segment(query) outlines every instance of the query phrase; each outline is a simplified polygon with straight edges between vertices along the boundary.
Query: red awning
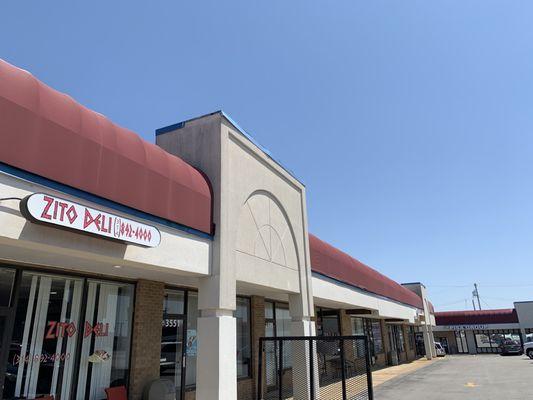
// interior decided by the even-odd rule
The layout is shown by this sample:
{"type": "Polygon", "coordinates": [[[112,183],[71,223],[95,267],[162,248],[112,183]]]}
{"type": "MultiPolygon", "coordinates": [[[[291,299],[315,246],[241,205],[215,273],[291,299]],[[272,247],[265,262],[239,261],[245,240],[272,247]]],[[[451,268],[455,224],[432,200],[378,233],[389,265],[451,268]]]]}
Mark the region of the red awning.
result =
{"type": "Polygon", "coordinates": [[[312,270],[326,276],[402,303],[423,309],[422,299],[418,295],[394,281],[329,244],[310,234],[309,239],[310,244],[311,266],[312,270]]]}
{"type": "Polygon", "coordinates": [[[144,140],[131,131],[114,124],[105,117],[79,104],[70,97],[47,86],[27,72],[0,60],[0,162],[150,214],[207,233],[211,233],[211,193],[208,181],[200,172],[179,158],[144,140]]]}
{"type": "Polygon", "coordinates": [[[456,325],[495,324],[518,323],[518,316],[515,309],[495,309],[491,310],[469,310],[459,311],[437,312],[435,313],[436,325],[456,325]]]}

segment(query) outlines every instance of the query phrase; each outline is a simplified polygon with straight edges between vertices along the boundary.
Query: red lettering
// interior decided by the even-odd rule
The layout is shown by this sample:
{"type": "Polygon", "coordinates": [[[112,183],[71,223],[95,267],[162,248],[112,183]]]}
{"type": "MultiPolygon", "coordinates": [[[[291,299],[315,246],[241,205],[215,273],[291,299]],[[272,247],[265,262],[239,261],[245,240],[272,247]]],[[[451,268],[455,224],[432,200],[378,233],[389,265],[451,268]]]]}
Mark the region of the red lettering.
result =
{"type": "Polygon", "coordinates": [[[91,225],[93,222],[95,225],[97,230],[100,231],[101,229],[101,223],[100,218],[101,220],[101,214],[98,214],[96,218],[92,216],[87,208],[85,209],[84,228],[84,229],[91,225]]]}
{"type": "Polygon", "coordinates": [[[53,218],[54,220],[57,219],[58,202],[56,201],[55,200],[54,205],[53,218]]]}
{"type": "Polygon", "coordinates": [[[106,215],[101,215],[102,219],[102,222],[101,231],[104,232],[108,233],[111,232],[111,226],[112,218],[110,217],[108,217],[107,230],[106,227],[106,215]]]}
{"type": "Polygon", "coordinates": [[[60,215],[60,221],[62,221],[64,220],[65,212],[66,207],[67,209],[68,204],[63,202],[58,202],[61,210],[60,215]]]}
{"type": "Polygon", "coordinates": [[[53,339],[57,337],[57,330],[54,334],[54,330],[55,330],[57,326],[57,322],[55,321],[49,321],[48,324],[49,328],[45,337],[45,339],[53,339]]]}
{"type": "Polygon", "coordinates": [[[96,323],[93,327],[88,321],[85,321],[85,326],[84,337],[88,337],[92,334],[99,337],[108,336],[109,327],[109,323],[106,323],[105,325],[101,322],[96,323]]]}
{"type": "Polygon", "coordinates": [[[76,213],[75,206],[73,205],[71,205],[68,209],[66,213],[68,219],[71,225],[72,224],[76,221],[76,220],[78,216],[77,211],[76,213]]]}
{"type": "Polygon", "coordinates": [[[46,203],[47,203],[44,208],[43,213],[42,211],[41,218],[42,218],[50,220],[52,219],[52,217],[49,213],[50,208],[54,201],[54,199],[48,196],[44,196],[43,198],[46,203]]]}

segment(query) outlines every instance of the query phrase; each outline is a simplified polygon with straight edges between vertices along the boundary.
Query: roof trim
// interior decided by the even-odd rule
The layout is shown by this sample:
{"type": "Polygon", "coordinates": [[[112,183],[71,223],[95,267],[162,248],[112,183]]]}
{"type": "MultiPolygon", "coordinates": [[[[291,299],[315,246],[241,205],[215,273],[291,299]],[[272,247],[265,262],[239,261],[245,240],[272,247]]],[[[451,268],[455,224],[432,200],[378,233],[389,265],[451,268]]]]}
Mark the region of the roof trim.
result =
{"type": "Polygon", "coordinates": [[[333,282],[364,293],[372,296],[377,297],[383,300],[388,301],[407,307],[414,309],[421,310],[419,307],[406,303],[402,302],[386,296],[376,293],[360,287],[351,283],[346,282],[329,276],[317,271],[312,271],[312,275],[320,278],[324,278],[333,282]]]}
{"type": "Polygon", "coordinates": [[[334,279],[359,288],[369,292],[377,294],[404,304],[408,304],[423,311],[424,307],[422,299],[414,292],[403,286],[372,268],[317,237],[309,233],[309,243],[311,262],[311,270],[334,279]]]}

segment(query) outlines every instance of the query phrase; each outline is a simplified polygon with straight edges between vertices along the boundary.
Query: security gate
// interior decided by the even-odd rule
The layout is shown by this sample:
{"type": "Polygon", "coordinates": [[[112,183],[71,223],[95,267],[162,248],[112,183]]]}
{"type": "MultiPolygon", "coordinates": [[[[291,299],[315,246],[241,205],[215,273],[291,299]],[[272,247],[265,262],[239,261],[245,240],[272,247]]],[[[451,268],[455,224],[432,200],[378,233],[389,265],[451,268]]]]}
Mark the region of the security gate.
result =
{"type": "Polygon", "coordinates": [[[368,344],[366,336],[313,336],[311,337],[276,337],[260,338],[259,345],[258,370],[257,400],[337,400],[373,400],[372,382],[368,344]]]}

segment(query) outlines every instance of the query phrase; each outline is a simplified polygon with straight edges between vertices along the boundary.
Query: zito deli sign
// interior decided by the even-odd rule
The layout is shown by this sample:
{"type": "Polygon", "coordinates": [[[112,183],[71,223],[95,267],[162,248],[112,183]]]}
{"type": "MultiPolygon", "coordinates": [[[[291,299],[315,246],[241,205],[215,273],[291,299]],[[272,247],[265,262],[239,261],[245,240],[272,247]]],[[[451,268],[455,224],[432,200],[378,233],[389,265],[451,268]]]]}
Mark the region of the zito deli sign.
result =
{"type": "Polygon", "coordinates": [[[29,220],[33,222],[48,224],[98,236],[148,247],[157,247],[160,242],[160,232],[156,227],[144,224],[125,218],[60,198],[41,193],[36,193],[24,198],[21,203],[21,213],[29,220]]]}

